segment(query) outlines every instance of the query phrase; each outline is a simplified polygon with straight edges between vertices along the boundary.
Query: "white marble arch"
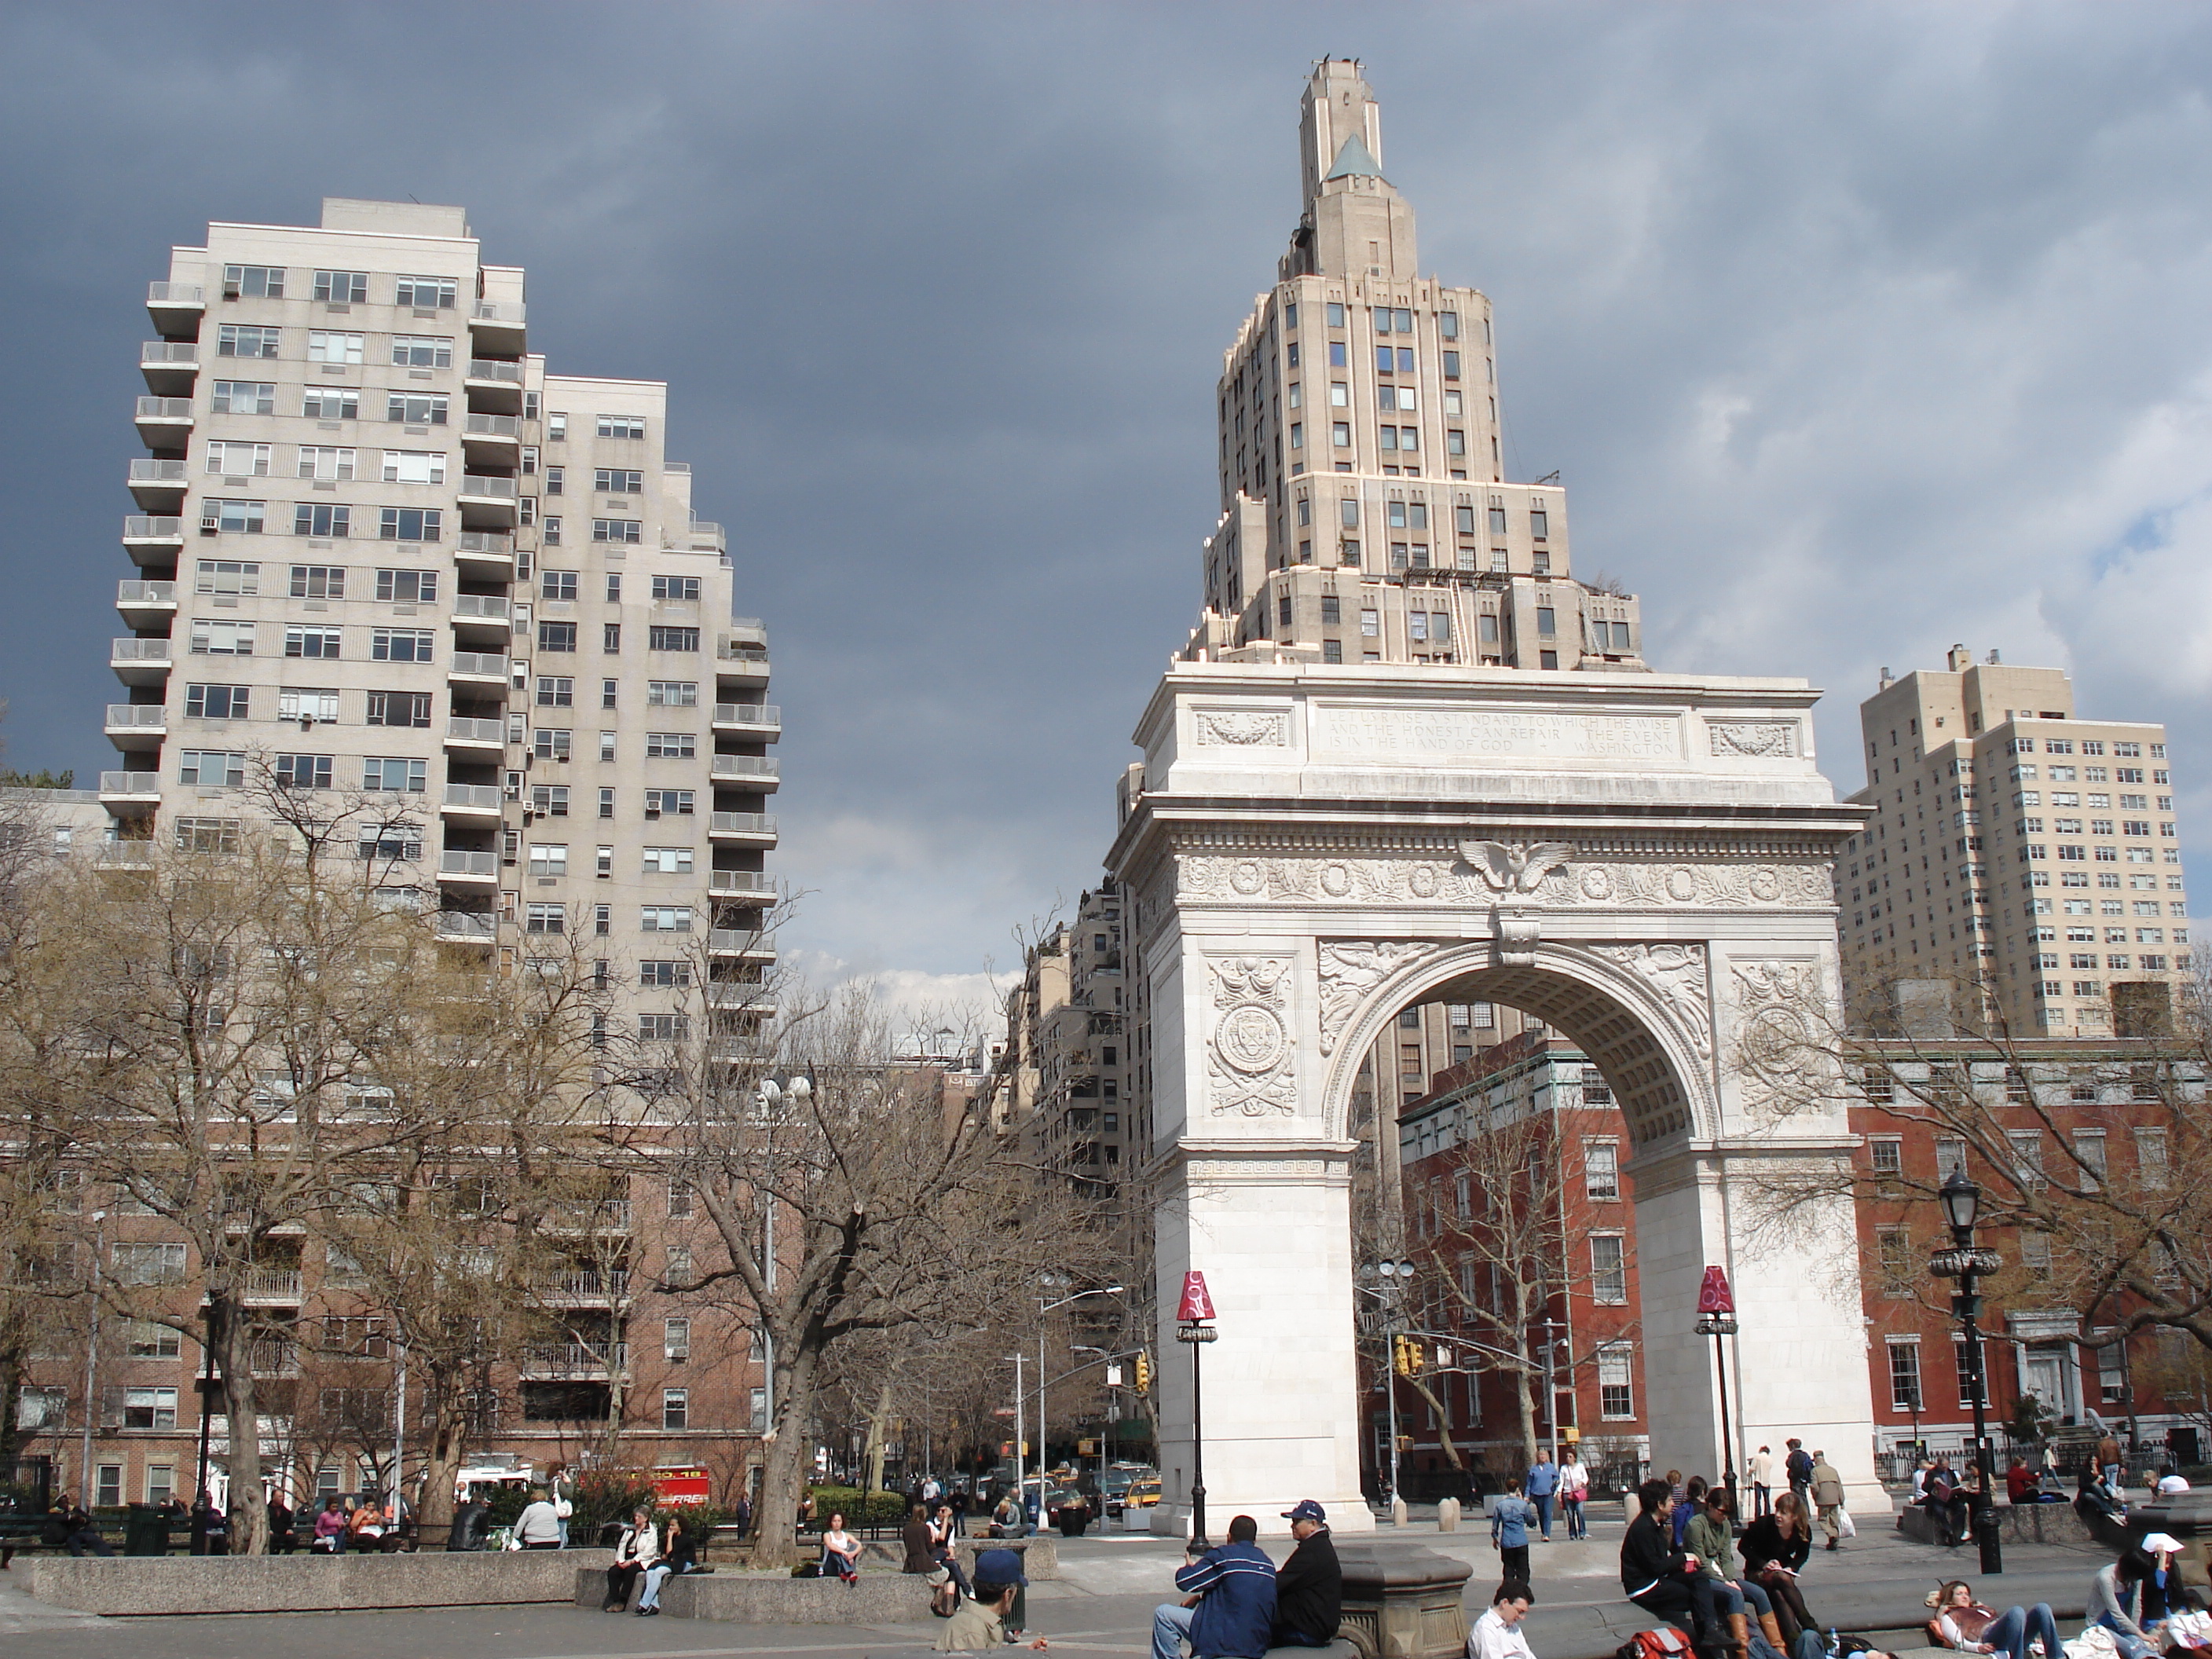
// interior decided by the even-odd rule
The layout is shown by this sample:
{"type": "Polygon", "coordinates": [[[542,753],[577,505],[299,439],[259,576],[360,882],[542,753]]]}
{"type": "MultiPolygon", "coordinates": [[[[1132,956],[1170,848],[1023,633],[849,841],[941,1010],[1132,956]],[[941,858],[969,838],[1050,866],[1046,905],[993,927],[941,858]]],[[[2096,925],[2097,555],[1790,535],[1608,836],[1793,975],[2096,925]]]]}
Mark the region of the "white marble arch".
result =
{"type": "Polygon", "coordinates": [[[1776,1120],[1731,1060],[1743,1028],[1810,997],[1832,1007],[1838,994],[1832,857],[1864,815],[1840,803],[1813,762],[1810,688],[1801,682],[1405,668],[1197,664],[1171,669],[1145,714],[1109,867],[1127,884],[1148,1032],[1163,1472],[1159,1530],[1186,1528],[1191,1444],[1188,1352],[1172,1340],[1176,1291],[1188,1267],[1206,1271],[1222,1334],[1204,1356],[1209,1525],[1249,1511],[1273,1532],[1296,1498],[1320,1498],[1341,1531],[1369,1523],[1359,1497],[1347,1109],[1358,1059],[1409,1000],[1489,999],[1529,1010],[1584,1047],[1614,1088],[1632,1130],[1640,1321],[1636,1378],[1657,1466],[1717,1473],[1720,1436],[1711,1343],[1691,1332],[1704,1267],[1729,1267],[1744,1327],[1730,1356],[1740,1449],[1800,1435],[1828,1452],[1864,1503],[1875,1503],[1871,1398],[1850,1214],[1843,1205],[1802,1212],[1796,1243],[1749,1242],[1744,1171],[1783,1158],[1834,1166],[1854,1145],[1839,1110],[1776,1120]]]}

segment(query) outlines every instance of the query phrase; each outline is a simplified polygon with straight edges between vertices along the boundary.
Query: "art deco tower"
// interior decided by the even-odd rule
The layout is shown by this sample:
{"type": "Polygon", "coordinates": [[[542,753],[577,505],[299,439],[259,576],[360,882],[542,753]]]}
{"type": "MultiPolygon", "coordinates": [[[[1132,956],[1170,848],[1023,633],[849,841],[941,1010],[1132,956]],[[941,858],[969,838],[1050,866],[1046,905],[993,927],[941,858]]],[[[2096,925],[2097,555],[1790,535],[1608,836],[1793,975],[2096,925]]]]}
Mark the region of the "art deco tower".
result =
{"type": "Polygon", "coordinates": [[[1491,306],[1483,293],[1419,275],[1413,210],[1382,173],[1379,107],[1355,60],[1326,60],[1314,69],[1301,105],[1302,214],[1273,289],[1259,296],[1225,356],[1217,400],[1222,517],[1205,549],[1205,611],[1183,654],[1196,661],[1423,664],[1588,672],[1644,672],[1637,600],[1571,576],[1564,489],[1504,482],[1491,306]]]}

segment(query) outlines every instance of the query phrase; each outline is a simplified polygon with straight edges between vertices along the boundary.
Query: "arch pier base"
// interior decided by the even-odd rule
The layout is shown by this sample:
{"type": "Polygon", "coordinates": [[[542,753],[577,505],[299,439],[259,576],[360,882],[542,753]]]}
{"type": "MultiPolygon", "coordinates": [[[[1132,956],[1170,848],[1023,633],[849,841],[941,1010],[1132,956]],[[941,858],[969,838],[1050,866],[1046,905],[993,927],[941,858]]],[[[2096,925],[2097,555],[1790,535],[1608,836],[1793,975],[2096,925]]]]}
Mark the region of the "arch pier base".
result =
{"type": "Polygon", "coordinates": [[[1638,1398],[1657,1467],[1718,1472],[1721,1430],[1710,1341],[1692,1332],[1704,1267],[1726,1266],[1740,1304],[1729,1370],[1742,1389],[1736,1454],[1796,1435],[1827,1451],[1863,1506],[1885,1505],[1874,1474],[1871,1401],[1849,1204],[1797,1204],[1779,1227],[1758,1194],[1771,1170],[1839,1170],[1853,1144],[1839,1103],[1780,1109],[1733,1059],[1758,1022],[1840,1029],[1832,857],[1863,815],[1838,802],[1813,762],[1810,688],[1802,682],[1370,667],[1177,664],[1146,708],[1110,866],[1132,892],[1149,1042],[1158,1274],[1162,1531],[1188,1530],[1191,1468],[1189,1349],[1174,1343],[1173,1316],[1184,1270],[1206,1271],[1221,1335],[1203,1355],[1208,1522],[1249,1512],[1271,1533],[1298,1498],[1320,1499],[1340,1532],[1371,1524],[1360,1495],[1350,1114],[1362,1058],[1408,1002],[1488,1000],[1519,1006],[1559,1029],[1601,1069],[1628,1119],[1637,1218],[1638,1398]]]}

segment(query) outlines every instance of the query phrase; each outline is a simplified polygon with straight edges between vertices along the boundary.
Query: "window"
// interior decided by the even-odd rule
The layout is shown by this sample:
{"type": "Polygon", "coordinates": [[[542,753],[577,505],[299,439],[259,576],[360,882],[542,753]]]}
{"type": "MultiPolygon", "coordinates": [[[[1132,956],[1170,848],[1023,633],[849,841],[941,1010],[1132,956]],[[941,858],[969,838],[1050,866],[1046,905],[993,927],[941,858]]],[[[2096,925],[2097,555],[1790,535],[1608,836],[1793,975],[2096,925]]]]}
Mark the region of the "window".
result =
{"type": "Polygon", "coordinates": [[[2101,1185],[2106,1174],[2106,1146],[2105,1132],[2100,1129],[2076,1129],[2070,1135],[2071,1146],[2081,1182],[2085,1189],[2094,1191],[2101,1185]]]}
{"type": "Polygon", "coordinates": [[[566,761],[571,757],[573,732],[569,730],[540,727],[533,732],[533,753],[538,758],[566,761]]]}
{"type": "MultiPolygon", "coordinates": [[[[603,709],[615,709],[617,706],[619,681],[611,678],[602,679],[601,706],[603,709]]],[[[612,758],[610,753],[602,757],[612,758]]]]}
{"type": "Polygon", "coordinates": [[[328,627],[294,625],[287,628],[284,653],[287,658],[337,659],[341,656],[342,629],[328,627]]]}
{"type": "Polygon", "coordinates": [[[544,470],[544,492],[547,495],[559,495],[565,493],[565,466],[550,465],[544,470]]]}
{"type": "MultiPolygon", "coordinates": [[[[615,816],[615,805],[616,791],[611,787],[601,787],[598,793],[599,817],[603,819],[612,819],[615,816]]],[[[611,734],[602,733],[602,760],[611,759],[611,734]]]]}
{"type": "Polygon", "coordinates": [[[249,297],[283,298],[285,269],[240,264],[228,264],[224,267],[223,295],[226,299],[249,297]]]}
{"type": "Polygon", "coordinates": [[[265,503],[259,501],[207,499],[203,501],[200,528],[204,532],[261,533],[264,528],[265,503]]]}
{"type": "Polygon", "coordinates": [[[427,787],[427,760],[413,758],[369,757],[364,760],[363,788],[371,792],[423,793],[427,787]]]}
{"type": "MultiPolygon", "coordinates": [[[[1953,1345],[1959,1397],[1961,1406],[1970,1406],[1974,1403],[1977,1390],[1974,1385],[1974,1374],[1970,1365],[1969,1351],[1963,1339],[1954,1337],[1953,1345]]],[[[1985,1376],[1983,1392],[1985,1395],[1985,1376]]]]}
{"type": "Polygon", "coordinates": [[[359,332],[313,330],[309,333],[307,360],[319,364],[361,365],[364,359],[364,336],[359,332]]]}
{"type": "Polygon", "coordinates": [[[368,276],[364,272],[319,270],[314,273],[313,298],[318,301],[339,304],[365,303],[367,299],[368,276]]]}
{"type": "Polygon", "coordinates": [[[228,380],[216,380],[211,383],[210,412],[239,415],[274,415],[275,384],[228,380]]]}
{"type": "Polygon", "coordinates": [[[447,478],[447,455],[442,452],[422,452],[402,450],[385,450],[382,460],[382,482],[428,485],[444,484],[447,478]]]}
{"type": "Polygon", "coordinates": [[[538,629],[538,647],[543,653],[573,653],[577,650],[577,625],[574,623],[540,622],[538,629]]]}
{"type": "Polygon", "coordinates": [[[191,750],[182,751],[179,776],[180,783],[202,787],[242,787],[246,757],[243,752],[191,750]]]}
{"type": "Polygon", "coordinates": [[[693,870],[694,849],[687,847],[647,847],[642,849],[642,870],[643,873],[689,874],[693,870]]]}
{"type": "Polygon", "coordinates": [[[664,1431],[680,1431],[686,1428],[688,1420],[688,1389],[664,1389],[661,1396],[661,1414],[664,1431]]]}
{"type": "Polygon", "coordinates": [[[388,629],[378,628],[372,632],[372,659],[376,661],[415,662],[429,663],[432,659],[433,633],[426,629],[388,629]]]}
{"type": "Polygon", "coordinates": [[[600,468],[595,470],[594,489],[601,492],[620,495],[636,495],[642,491],[642,471],[638,470],[600,468]]]}
{"type": "Polygon", "coordinates": [[[133,1285],[174,1285],[185,1283],[186,1247],[181,1243],[118,1243],[112,1247],[112,1265],[118,1283],[133,1285]]]}
{"type": "Polygon", "coordinates": [[[526,931],[530,933],[558,934],[565,933],[566,911],[563,906],[556,902],[531,902],[526,906],[526,931]]]}
{"type": "Polygon", "coordinates": [[[700,578],[695,576],[656,575],[652,578],[652,598],[657,601],[697,601],[701,593],[700,578]]]}
{"type": "Polygon", "coordinates": [[[1882,1284],[1882,1294],[1893,1297],[1911,1296],[1915,1274],[1910,1229],[1901,1224],[1887,1224],[1876,1228],[1876,1248],[1882,1284]]]}
{"type": "Polygon", "coordinates": [[[273,446],[264,443],[216,441],[206,445],[206,472],[233,476],[268,476],[273,446]]]}
{"type": "Polygon", "coordinates": [[[1902,1139],[1892,1137],[1879,1137],[1869,1139],[1869,1145],[1874,1174],[1878,1180],[1888,1181],[1897,1179],[1902,1175],[1902,1139]]]}
{"type": "Polygon", "coordinates": [[[1625,1305],[1627,1301],[1624,1240],[1619,1234],[1597,1234],[1590,1237],[1591,1267],[1591,1294],[1593,1301],[1601,1305],[1625,1305]]]}
{"type": "Polygon", "coordinates": [[[187,684],[185,712],[187,718],[203,718],[211,720],[248,719],[250,688],[242,685],[187,684]]]}
{"type": "Polygon", "coordinates": [[[535,700],[537,707],[573,707],[574,679],[571,677],[540,676],[537,678],[535,700]]]}
{"type": "Polygon", "coordinates": [[[602,414],[597,417],[597,435],[601,439],[613,439],[642,441],[646,435],[644,417],[602,414]]]}
{"type": "Polygon", "coordinates": [[[1609,1343],[1600,1348],[1597,1356],[1597,1370],[1601,1417],[1609,1419],[1633,1419],[1632,1376],[1632,1346],[1626,1343],[1609,1343]]]}
{"type": "MultiPolygon", "coordinates": [[[[1586,1142],[1584,1152],[1585,1192],[1590,1199],[1608,1200],[1620,1199],[1618,1145],[1611,1141],[1586,1142]]],[[[1589,1100],[1586,1086],[1585,1101],[1589,1100]]]]}
{"type": "Polygon", "coordinates": [[[450,277],[401,276],[397,280],[394,302],[396,306],[419,308],[452,308],[456,305],[457,281],[450,277]]]}
{"type": "Polygon", "coordinates": [[[425,729],[430,725],[431,694],[416,692],[371,692],[367,694],[365,723],[372,726],[425,729]]]}
{"type": "Polygon", "coordinates": [[[333,724],[337,719],[338,692],[335,688],[288,688],[278,692],[278,718],[289,720],[308,720],[333,724]]]}
{"type": "Polygon", "coordinates": [[[301,445],[297,452],[297,477],[327,481],[350,480],[356,477],[356,453],[353,448],[325,446],[301,445]]]}
{"type": "Polygon", "coordinates": [[[221,654],[252,656],[254,626],[252,623],[202,620],[192,623],[189,638],[189,650],[191,654],[221,654]]]}
{"type": "Polygon", "coordinates": [[[175,1329],[149,1322],[135,1321],[127,1325],[125,1344],[128,1357],[137,1358],[175,1358],[181,1355],[181,1337],[175,1329]]]}
{"type": "Polygon", "coordinates": [[[1950,1173],[1965,1169],[1966,1159],[1966,1143],[1963,1138],[1953,1136],[1938,1136],[1935,1143],[1936,1170],[1939,1177],[1948,1178],[1950,1173]]]}
{"type": "Polygon", "coordinates": [[[638,544],[641,538],[641,521],[634,520],[594,519],[592,522],[592,540],[597,543],[638,544]]]}
{"type": "Polygon", "coordinates": [[[376,573],[375,597],[378,600],[401,603],[434,603],[438,599],[439,574],[436,571],[393,568],[379,568],[376,573]]]}
{"type": "Polygon", "coordinates": [[[2015,1178],[2024,1186],[2032,1189],[2039,1189],[2044,1181],[2042,1142],[2039,1130],[2009,1131],[2008,1138],[2013,1158],[2015,1178]]]}
{"type": "Polygon", "coordinates": [[[276,327],[228,324],[220,325],[217,354],[219,357],[240,358],[275,358],[278,356],[281,331],[276,327]]]}
{"type": "MultiPolygon", "coordinates": [[[[664,1321],[664,1358],[672,1362],[687,1360],[690,1355],[690,1322],[688,1318],[674,1317],[664,1321]]],[[[675,1188],[672,1188],[670,1214],[676,1218],[678,1213],[675,1206],[675,1188]]],[[[685,1189],[685,1206],[683,1213],[689,1214],[689,1189],[685,1189]]]]}
{"type": "Polygon", "coordinates": [[[239,820],[181,816],[174,821],[175,845],[179,851],[228,854],[239,851],[239,820]]]}
{"type": "Polygon", "coordinates": [[[528,854],[528,871],[533,878],[550,878],[564,877],[567,873],[568,848],[566,844],[532,843],[528,854]]]}
{"type": "Polygon", "coordinates": [[[332,787],[333,757],[329,756],[280,753],[274,757],[272,770],[275,781],[280,786],[301,790],[325,789],[332,787]]]}
{"type": "Polygon", "coordinates": [[[647,682],[647,702],[649,706],[696,707],[698,702],[698,687],[696,682],[678,682],[652,680],[647,682]]]}
{"type": "Polygon", "coordinates": [[[647,933],[690,933],[692,929],[693,913],[689,906],[645,906],[641,908],[641,930],[647,933]]]}
{"type": "Polygon", "coordinates": [[[1892,1338],[1887,1345],[1893,1410],[1915,1415],[1922,1409],[1918,1340],[1892,1338]]]}
{"type": "Polygon", "coordinates": [[[452,342],[450,337],[430,337],[396,334],[392,337],[391,362],[393,365],[414,368],[450,368],[453,360],[452,342]]]}
{"type": "Polygon", "coordinates": [[[649,758],[692,758],[696,756],[696,738],[695,733],[648,732],[647,738],[647,754],[649,758]]]}
{"type": "Polygon", "coordinates": [[[446,394],[438,394],[393,392],[387,394],[387,422],[416,426],[443,425],[447,423],[449,397],[446,394]]]}
{"type": "MultiPolygon", "coordinates": [[[[639,981],[640,987],[684,988],[691,984],[691,969],[689,962],[680,959],[644,959],[640,962],[639,981]]],[[[690,1188],[687,1186],[672,1186],[670,1214],[679,1218],[690,1213],[690,1188]],[[676,1208],[679,1192],[682,1195],[682,1209],[676,1208]]]]}
{"type": "MultiPolygon", "coordinates": [[[[177,1425],[178,1389],[172,1387],[132,1388],[121,1389],[120,1427],[126,1429],[174,1429],[177,1425]]],[[[118,1486],[120,1473],[117,1471],[118,1486]]]]}
{"type": "Polygon", "coordinates": [[[393,507],[380,508],[380,536],[383,539],[398,541],[436,542],[441,539],[442,514],[441,509],[393,507]]]}
{"type": "Polygon", "coordinates": [[[695,792],[688,789],[649,789],[645,792],[645,810],[648,818],[668,815],[690,815],[695,811],[695,792]]]}

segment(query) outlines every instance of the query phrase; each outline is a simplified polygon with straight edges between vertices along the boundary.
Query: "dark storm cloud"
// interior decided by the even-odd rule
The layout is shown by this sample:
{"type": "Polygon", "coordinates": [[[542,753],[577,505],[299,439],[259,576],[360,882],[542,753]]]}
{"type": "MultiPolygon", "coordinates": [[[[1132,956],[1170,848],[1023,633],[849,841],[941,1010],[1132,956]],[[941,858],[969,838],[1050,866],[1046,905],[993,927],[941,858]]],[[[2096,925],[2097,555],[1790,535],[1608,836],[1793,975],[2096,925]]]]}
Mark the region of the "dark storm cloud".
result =
{"type": "Polygon", "coordinates": [[[1822,723],[1832,776],[1856,787],[1854,706],[1878,666],[1930,664],[1954,638],[2076,671],[2086,712],[2172,720],[2185,781],[2207,734],[2212,277],[2212,18],[2195,8],[623,7],[15,7],[0,24],[9,74],[0,256],[17,497],[0,545],[12,602],[0,616],[11,763],[98,769],[119,515],[143,285],[210,218],[312,223],[325,193],[465,203],[489,259],[529,268],[532,339],[559,370],[668,379],[672,455],[696,466],[699,512],[729,526],[741,611],[768,619],[787,726],[779,869],[811,892],[791,945],[919,987],[1014,954],[1006,930],[1095,878],[1130,725],[1195,605],[1195,546],[1215,517],[1210,408],[1219,351],[1273,265],[1295,209],[1295,100],[1307,63],[1324,52],[1362,55],[1384,104],[1387,169],[1420,210],[1424,266],[1494,295],[1514,472],[1565,470],[1581,568],[1617,573],[1644,594],[1653,658],[1665,668],[1806,675],[1834,689],[1822,723]]]}

